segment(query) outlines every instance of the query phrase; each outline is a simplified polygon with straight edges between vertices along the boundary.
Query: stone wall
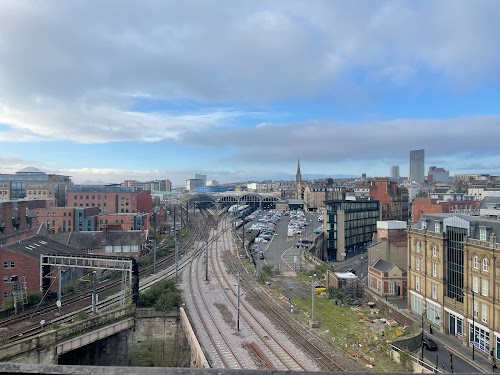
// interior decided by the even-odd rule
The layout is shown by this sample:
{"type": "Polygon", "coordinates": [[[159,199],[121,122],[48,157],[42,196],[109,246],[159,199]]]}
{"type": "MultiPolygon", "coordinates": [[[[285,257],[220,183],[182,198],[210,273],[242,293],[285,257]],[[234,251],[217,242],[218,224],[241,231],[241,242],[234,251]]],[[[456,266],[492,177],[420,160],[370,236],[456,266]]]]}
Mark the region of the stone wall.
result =
{"type": "Polygon", "coordinates": [[[128,366],[169,367],[190,367],[190,354],[189,346],[186,335],[181,326],[177,310],[167,312],[157,311],[153,309],[137,309],[135,331],[130,333],[128,344],[129,350],[128,366]]]}

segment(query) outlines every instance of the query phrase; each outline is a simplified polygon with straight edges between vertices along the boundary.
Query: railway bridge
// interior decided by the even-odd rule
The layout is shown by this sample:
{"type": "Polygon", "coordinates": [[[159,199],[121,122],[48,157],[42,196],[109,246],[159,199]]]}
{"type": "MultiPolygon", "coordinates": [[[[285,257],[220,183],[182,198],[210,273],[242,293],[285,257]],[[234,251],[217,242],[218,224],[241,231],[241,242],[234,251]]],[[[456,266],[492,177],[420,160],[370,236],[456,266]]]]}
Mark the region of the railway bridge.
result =
{"type": "Polygon", "coordinates": [[[96,360],[99,364],[118,363],[124,366],[134,365],[201,367],[208,367],[208,362],[199,348],[192,329],[185,313],[182,308],[178,311],[160,312],[149,309],[139,309],[131,305],[105,312],[85,320],[54,327],[43,331],[36,335],[25,338],[0,347],[0,362],[5,362],[52,365],[71,363],[86,364],[88,358],[92,364],[96,360]],[[145,353],[149,351],[152,344],[163,349],[156,352],[158,358],[150,358],[150,362],[144,363],[145,353]],[[167,356],[168,361],[160,361],[167,356]]]}

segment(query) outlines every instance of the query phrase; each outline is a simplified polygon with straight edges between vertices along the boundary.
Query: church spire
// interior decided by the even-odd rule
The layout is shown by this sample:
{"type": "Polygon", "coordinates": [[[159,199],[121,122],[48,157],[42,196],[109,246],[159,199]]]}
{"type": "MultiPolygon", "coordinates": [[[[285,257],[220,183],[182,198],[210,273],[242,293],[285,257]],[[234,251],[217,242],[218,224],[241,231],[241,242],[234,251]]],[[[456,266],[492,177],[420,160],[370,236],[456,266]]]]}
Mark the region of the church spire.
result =
{"type": "Polygon", "coordinates": [[[296,177],[296,182],[301,182],[302,179],[301,174],[300,163],[300,159],[298,158],[297,170],[296,177]]]}

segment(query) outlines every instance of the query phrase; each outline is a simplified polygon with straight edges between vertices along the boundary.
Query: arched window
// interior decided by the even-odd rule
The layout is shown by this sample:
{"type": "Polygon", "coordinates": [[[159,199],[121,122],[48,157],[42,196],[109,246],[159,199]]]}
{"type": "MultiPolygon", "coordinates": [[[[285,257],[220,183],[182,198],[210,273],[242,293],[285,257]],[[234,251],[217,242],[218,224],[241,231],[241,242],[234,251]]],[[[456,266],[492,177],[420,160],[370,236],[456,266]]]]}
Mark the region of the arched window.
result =
{"type": "Polygon", "coordinates": [[[487,272],[488,270],[488,259],[486,258],[485,257],[482,261],[482,270],[487,272]]]}
{"type": "Polygon", "coordinates": [[[432,255],[433,257],[437,257],[437,247],[434,245],[433,244],[432,251],[432,255]]]}
{"type": "Polygon", "coordinates": [[[479,263],[478,256],[474,256],[473,259],[473,265],[474,269],[478,269],[479,265],[478,265],[479,263]]]}

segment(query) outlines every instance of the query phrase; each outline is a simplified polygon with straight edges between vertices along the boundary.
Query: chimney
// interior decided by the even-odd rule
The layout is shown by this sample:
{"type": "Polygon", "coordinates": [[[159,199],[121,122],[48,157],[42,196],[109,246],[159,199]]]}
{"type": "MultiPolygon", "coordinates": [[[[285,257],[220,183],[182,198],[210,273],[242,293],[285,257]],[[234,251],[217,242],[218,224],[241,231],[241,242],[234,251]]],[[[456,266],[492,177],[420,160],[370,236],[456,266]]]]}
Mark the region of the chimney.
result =
{"type": "Polygon", "coordinates": [[[14,233],[15,229],[15,228],[12,221],[12,212],[13,204],[10,202],[3,202],[1,208],[2,206],[2,214],[1,219],[4,224],[3,234],[5,235],[14,233]]]}
{"type": "Polygon", "coordinates": [[[26,214],[27,203],[24,201],[19,201],[18,204],[18,213],[20,221],[19,230],[24,230],[28,229],[28,225],[27,221],[26,214]]]}

